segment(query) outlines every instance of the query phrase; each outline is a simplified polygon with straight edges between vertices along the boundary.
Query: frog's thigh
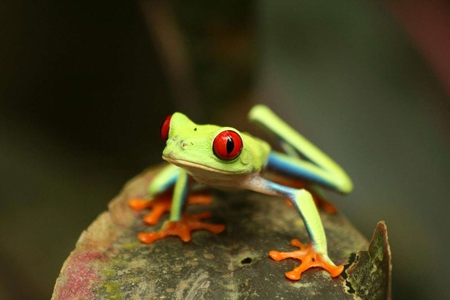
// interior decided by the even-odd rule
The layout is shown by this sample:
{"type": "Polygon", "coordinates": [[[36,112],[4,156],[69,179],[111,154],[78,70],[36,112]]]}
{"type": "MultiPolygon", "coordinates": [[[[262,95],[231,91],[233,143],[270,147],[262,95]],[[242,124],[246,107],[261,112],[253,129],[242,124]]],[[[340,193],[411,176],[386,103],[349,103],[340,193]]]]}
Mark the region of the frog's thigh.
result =
{"type": "Polygon", "coordinates": [[[271,170],[276,172],[280,174],[286,175],[290,177],[316,183],[322,185],[332,187],[332,185],[329,181],[325,179],[328,175],[325,171],[316,166],[308,162],[300,160],[290,156],[285,155],[281,153],[272,151],[273,152],[269,155],[267,168],[271,170]]]}

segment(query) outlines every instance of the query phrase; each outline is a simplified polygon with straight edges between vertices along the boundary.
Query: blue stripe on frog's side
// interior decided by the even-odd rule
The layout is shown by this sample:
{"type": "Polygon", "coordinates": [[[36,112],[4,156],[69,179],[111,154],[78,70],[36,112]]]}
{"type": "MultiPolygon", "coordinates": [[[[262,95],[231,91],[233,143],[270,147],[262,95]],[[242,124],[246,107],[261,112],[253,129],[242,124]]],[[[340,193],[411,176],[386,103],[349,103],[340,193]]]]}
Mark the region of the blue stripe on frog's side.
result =
{"type": "Polygon", "coordinates": [[[316,183],[320,185],[334,189],[338,189],[334,184],[328,181],[322,176],[318,174],[312,172],[294,163],[295,161],[289,156],[276,152],[272,151],[269,156],[267,165],[268,169],[287,176],[310,182],[316,183]]]}

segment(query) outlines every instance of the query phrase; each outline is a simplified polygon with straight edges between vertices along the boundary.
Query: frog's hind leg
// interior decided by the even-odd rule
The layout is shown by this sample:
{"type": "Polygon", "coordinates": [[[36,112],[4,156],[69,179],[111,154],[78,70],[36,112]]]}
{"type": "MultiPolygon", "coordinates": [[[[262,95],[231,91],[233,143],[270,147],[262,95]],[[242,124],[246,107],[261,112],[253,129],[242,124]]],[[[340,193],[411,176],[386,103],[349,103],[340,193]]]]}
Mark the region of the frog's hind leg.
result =
{"type": "Polygon", "coordinates": [[[278,195],[288,199],[292,203],[303,219],[306,229],[311,241],[310,245],[305,245],[296,239],[291,240],[292,245],[300,248],[299,250],[291,252],[286,252],[270,251],[269,254],[274,260],[279,261],[288,258],[293,258],[301,260],[301,265],[291,271],[286,273],[287,277],[292,280],[299,280],[303,272],[312,267],[319,267],[326,270],[334,277],[340,275],[343,270],[343,266],[336,266],[327,255],[327,244],[325,232],[316,206],[311,194],[306,189],[295,189],[264,180],[264,184],[266,188],[266,193],[278,195]]]}
{"type": "Polygon", "coordinates": [[[351,180],[342,168],[329,157],[295,130],[287,124],[271,111],[268,107],[261,105],[257,105],[249,112],[249,119],[254,122],[260,125],[270,133],[275,135],[286,154],[274,152],[269,158],[268,168],[274,168],[281,173],[288,173],[298,178],[336,190],[342,193],[349,193],[353,187],[351,180]]]}
{"type": "Polygon", "coordinates": [[[299,189],[302,188],[307,189],[312,195],[317,206],[329,213],[333,214],[337,212],[337,208],[327,200],[321,187],[322,186],[326,186],[332,189],[336,189],[332,182],[323,177],[329,175],[325,172],[315,167],[311,167],[309,163],[305,162],[277,152],[272,152],[269,156],[267,165],[268,173],[268,177],[271,181],[295,188],[299,189]]]}

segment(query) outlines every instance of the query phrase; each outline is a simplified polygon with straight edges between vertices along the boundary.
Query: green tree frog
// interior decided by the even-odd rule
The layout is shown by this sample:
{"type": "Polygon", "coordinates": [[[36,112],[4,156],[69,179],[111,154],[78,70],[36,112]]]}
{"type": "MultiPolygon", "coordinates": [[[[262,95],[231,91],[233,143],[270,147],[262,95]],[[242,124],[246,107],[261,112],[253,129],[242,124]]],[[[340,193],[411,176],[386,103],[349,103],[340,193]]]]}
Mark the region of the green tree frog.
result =
{"type": "Polygon", "coordinates": [[[150,243],[170,235],[178,236],[185,242],[189,241],[193,230],[205,229],[215,233],[220,233],[226,228],[222,225],[204,223],[200,220],[211,216],[207,213],[193,216],[183,213],[186,201],[190,177],[203,184],[223,190],[249,190],[269,195],[282,197],[290,201],[303,220],[310,239],[310,244],[304,245],[294,238],[290,244],[301,249],[291,252],[270,251],[269,255],[276,261],[293,258],[301,260],[301,264],[285,275],[292,280],[299,280],[303,272],[312,267],[320,267],[328,271],[332,277],[339,276],[344,266],[336,266],[328,256],[326,235],[316,205],[310,192],[302,188],[296,188],[278,183],[263,177],[261,172],[266,169],[309,182],[316,189],[320,186],[348,194],[352,189],[352,182],[345,172],[334,161],[278,117],[267,106],[255,105],[249,113],[249,120],[258,124],[276,137],[285,153],[273,151],[267,142],[231,127],[221,127],[214,125],[197,125],[184,114],[177,112],[165,119],[161,127],[161,137],[167,142],[161,158],[170,163],[159,172],[150,183],[148,189],[151,199],[144,203],[131,200],[129,205],[136,209],[152,206],[152,198],[163,194],[173,187],[169,221],[165,223],[160,231],[151,233],[141,233],[137,236],[142,243],[150,243]]]}

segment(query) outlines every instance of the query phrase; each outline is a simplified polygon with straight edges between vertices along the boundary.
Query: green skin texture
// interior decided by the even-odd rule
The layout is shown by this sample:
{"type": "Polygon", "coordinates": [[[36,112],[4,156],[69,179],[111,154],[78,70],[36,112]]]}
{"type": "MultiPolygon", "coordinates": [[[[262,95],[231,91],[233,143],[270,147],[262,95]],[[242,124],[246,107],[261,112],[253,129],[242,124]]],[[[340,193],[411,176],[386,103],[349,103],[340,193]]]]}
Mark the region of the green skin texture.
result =
{"type": "Polygon", "coordinates": [[[170,128],[166,145],[161,158],[171,163],[157,174],[149,187],[150,197],[165,192],[176,179],[171,210],[170,221],[175,222],[180,220],[186,197],[189,175],[199,182],[218,189],[227,190],[250,190],[265,194],[279,196],[287,199],[293,203],[303,220],[314,248],[319,253],[332,263],[327,254],[327,243],[324,229],[315,203],[310,193],[303,189],[295,189],[274,183],[262,177],[261,172],[269,163],[269,156],[273,155],[287,162],[290,167],[320,178],[319,182],[312,182],[310,186],[317,190],[320,184],[342,193],[349,193],[353,188],[351,180],[339,165],[274,114],[269,108],[263,105],[255,105],[249,113],[249,120],[258,124],[281,140],[281,145],[286,154],[273,151],[268,143],[260,139],[230,127],[222,127],[214,125],[197,125],[182,113],[174,113],[170,121],[170,128]],[[233,130],[240,135],[243,141],[243,147],[239,156],[231,161],[222,160],[213,153],[212,146],[215,137],[224,130],[233,130]],[[298,153],[307,158],[303,160],[298,153]]]}

